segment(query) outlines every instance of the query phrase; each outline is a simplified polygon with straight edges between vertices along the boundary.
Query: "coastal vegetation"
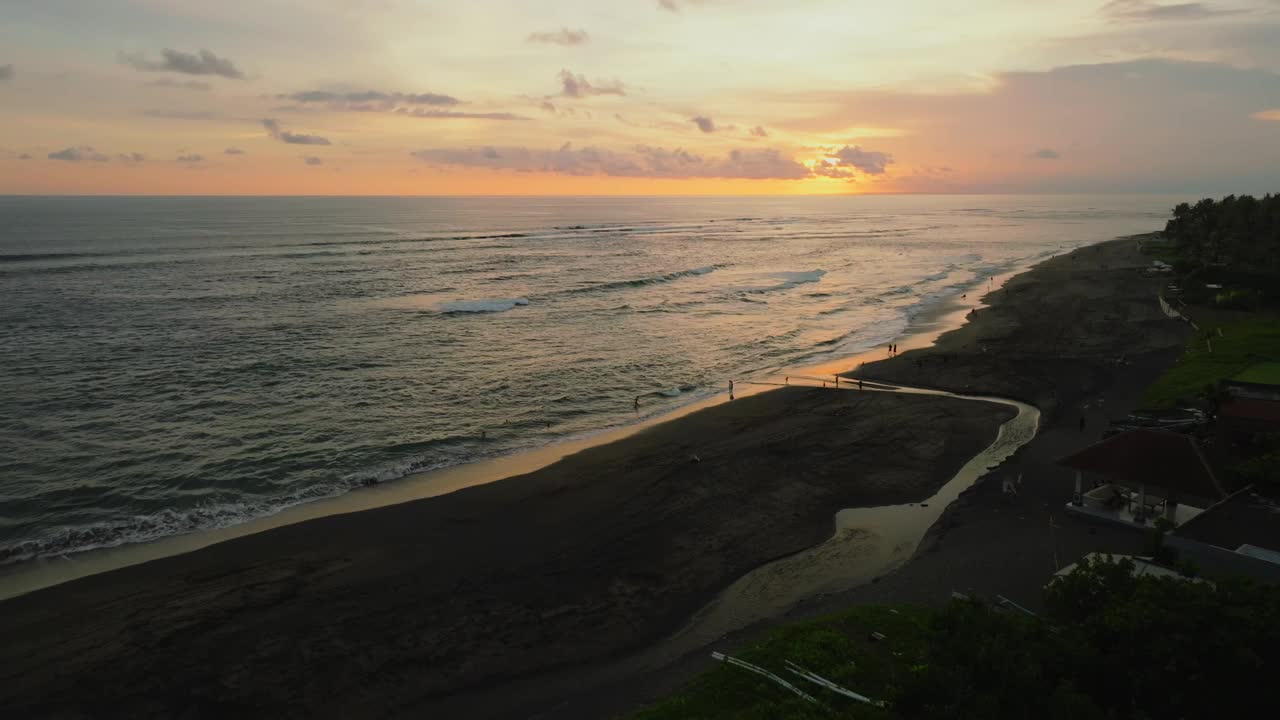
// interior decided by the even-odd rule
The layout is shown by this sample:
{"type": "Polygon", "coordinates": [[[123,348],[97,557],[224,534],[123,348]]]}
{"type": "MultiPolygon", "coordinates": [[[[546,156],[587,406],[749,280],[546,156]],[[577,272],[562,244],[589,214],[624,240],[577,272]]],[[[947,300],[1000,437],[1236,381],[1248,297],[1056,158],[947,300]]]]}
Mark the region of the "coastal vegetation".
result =
{"type": "Polygon", "coordinates": [[[1268,704],[1270,688],[1257,680],[1280,661],[1280,588],[1233,580],[1212,583],[1134,575],[1131,561],[1084,561],[1073,573],[1050,584],[1044,592],[1045,614],[1034,616],[969,599],[956,600],[938,610],[903,605],[858,607],[820,620],[783,627],[738,657],[793,680],[818,701],[812,703],[769,681],[733,666],[719,666],[698,678],[678,694],[636,716],[636,720],[740,718],[1080,718],[1243,717],[1268,704]],[[784,670],[787,660],[856,692],[886,701],[883,707],[859,703],[802,681],[784,670]]]}
{"type": "Polygon", "coordinates": [[[1142,405],[1150,409],[1171,408],[1197,397],[1211,395],[1215,385],[1220,380],[1234,377],[1260,363],[1273,362],[1280,358],[1280,324],[1271,314],[1231,321],[1223,325],[1204,328],[1198,331],[1189,342],[1186,350],[1174,366],[1147,388],[1142,405]]]}
{"type": "Polygon", "coordinates": [[[1218,383],[1255,365],[1280,360],[1280,220],[1280,195],[1268,194],[1260,198],[1247,195],[1203,199],[1193,204],[1183,202],[1175,207],[1160,239],[1145,243],[1148,254],[1171,265],[1175,271],[1174,281],[1165,292],[1199,327],[1177,364],[1148,388],[1142,405],[1150,409],[1163,409],[1191,403],[1211,404],[1218,383]]]}
{"type": "MultiPolygon", "coordinates": [[[[1218,200],[1206,198],[1194,204],[1182,203],[1173,209],[1172,217],[1167,221],[1164,235],[1174,246],[1187,271],[1216,267],[1238,278],[1273,279],[1280,275],[1280,195],[1267,194],[1260,199],[1247,195],[1230,195],[1218,200]]],[[[1275,292],[1280,292],[1280,288],[1271,288],[1275,292]]]]}

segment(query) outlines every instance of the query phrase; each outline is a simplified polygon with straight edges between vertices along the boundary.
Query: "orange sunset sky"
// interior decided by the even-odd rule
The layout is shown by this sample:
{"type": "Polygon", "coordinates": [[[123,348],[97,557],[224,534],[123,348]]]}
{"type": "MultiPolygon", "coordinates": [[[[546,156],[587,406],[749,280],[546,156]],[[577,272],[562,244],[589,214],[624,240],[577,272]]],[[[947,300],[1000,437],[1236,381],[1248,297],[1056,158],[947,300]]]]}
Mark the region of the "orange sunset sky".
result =
{"type": "Polygon", "coordinates": [[[1259,192],[1280,186],[1280,0],[1168,3],[1137,0],[1086,1],[640,0],[292,0],[5,0],[0,3],[0,194],[621,194],[951,192],[1259,192]]]}

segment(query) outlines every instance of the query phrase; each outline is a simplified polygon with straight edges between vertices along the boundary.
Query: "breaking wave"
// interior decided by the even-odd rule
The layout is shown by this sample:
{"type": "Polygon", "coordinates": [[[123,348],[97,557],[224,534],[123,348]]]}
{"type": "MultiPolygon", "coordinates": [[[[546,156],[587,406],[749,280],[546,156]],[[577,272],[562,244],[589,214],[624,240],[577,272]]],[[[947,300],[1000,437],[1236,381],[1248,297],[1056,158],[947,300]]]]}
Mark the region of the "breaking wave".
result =
{"type": "Polygon", "coordinates": [[[519,306],[527,306],[529,302],[528,298],[519,297],[506,299],[490,299],[460,300],[441,303],[438,307],[439,312],[447,314],[486,313],[495,313],[507,311],[519,306]]]}

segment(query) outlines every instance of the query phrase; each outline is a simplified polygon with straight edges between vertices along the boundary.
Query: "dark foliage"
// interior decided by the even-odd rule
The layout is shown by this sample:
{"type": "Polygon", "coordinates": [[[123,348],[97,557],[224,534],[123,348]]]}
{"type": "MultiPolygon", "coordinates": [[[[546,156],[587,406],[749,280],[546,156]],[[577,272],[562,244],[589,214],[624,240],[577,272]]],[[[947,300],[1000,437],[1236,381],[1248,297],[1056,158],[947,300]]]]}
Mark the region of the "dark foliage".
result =
{"type": "Polygon", "coordinates": [[[1271,676],[1280,664],[1280,589],[1241,582],[1197,583],[1169,578],[1133,577],[1131,562],[1085,564],[1073,575],[1057,581],[1046,591],[1047,619],[1009,615],[973,602],[956,602],[937,616],[929,632],[925,660],[896,696],[895,712],[907,718],[1164,718],[1251,717],[1272,704],[1271,676]]]}
{"type": "Polygon", "coordinates": [[[1280,274],[1280,195],[1269,194],[1259,199],[1248,195],[1223,197],[1220,201],[1207,198],[1194,204],[1182,203],[1173,209],[1173,217],[1166,223],[1165,235],[1176,247],[1184,259],[1200,266],[1223,264],[1238,271],[1272,277],[1280,274]]]}

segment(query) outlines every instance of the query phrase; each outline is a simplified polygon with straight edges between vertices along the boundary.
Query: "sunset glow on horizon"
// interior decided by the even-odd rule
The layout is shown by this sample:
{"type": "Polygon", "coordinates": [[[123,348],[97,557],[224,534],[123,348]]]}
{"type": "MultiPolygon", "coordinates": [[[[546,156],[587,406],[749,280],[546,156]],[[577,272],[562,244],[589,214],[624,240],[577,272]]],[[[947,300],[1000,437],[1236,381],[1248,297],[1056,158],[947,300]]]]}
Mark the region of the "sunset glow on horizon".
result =
{"type": "Polygon", "coordinates": [[[1266,191],[1280,179],[1280,3],[1270,0],[1176,3],[1133,0],[1041,2],[978,0],[960,10],[941,0],[893,4],[834,0],[648,0],[448,3],[431,0],[321,0],[206,3],[195,0],[14,0],[0,7],[0,194],[506,195],[1266,191]]]}

